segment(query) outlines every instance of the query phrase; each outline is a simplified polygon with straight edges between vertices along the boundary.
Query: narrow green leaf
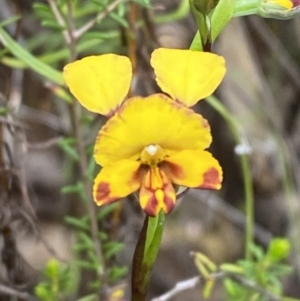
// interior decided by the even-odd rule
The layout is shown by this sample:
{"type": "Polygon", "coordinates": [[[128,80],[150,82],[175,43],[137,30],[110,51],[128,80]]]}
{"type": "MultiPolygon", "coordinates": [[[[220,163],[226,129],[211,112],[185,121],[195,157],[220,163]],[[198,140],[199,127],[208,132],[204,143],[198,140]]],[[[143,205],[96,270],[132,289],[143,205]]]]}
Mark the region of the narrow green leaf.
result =
{"type": "Polygon", "coordinates": [[[99,300],[98,295],[95,294],[91,294],[76,300],[77,301],[95,301],[99,300]]]}
{"type": "Polygon", "coordinates": [[[93,264],[89,262],[86,261],[76,260],[76,264],[80,267],[86,269],[93,270],[97,270],[97,267],[93,264]]]}
{"type": "Polygon", "coordinates": [[[97,220],[100,221],[109,214],[116,209],[119,205],[118,203],[114,203],[110,204],[105,206],[106,207],[101,207],[101,210],[100,208],[97,214],[97,220]]]}
{"type": "Polygon", "coordinates": [[[157,227],[159,220],[159,214],[158,216],[152,217],[149,218],[147,232],[145,250],[145,254],[147,253],[149,249],[151,244],[152,244],[153,240],[154,237],[157,229],[157,227]]]}
{"type": "Polygon", "coordinates": [[[66,29],[66,26],[63,26],[59,24],[58,23],[56,20],[44,20],[41,22],[42,26],[53,29],[64,30],[66,29]]]}
{"type": "Polygon", "coordinates": [[[235,5],[235,0],[220,0],[218,4],[214,10],[211,20],[211,39],[213,43],[217,37],[223,29],[233,16],[233,13],[235,5]]]}
{"type": "Polygon", "coordinates": [[[124,249],[124,245],[123,243],[115,242],[109,242],[105,244],[104,245],[103,247],[105,251],[104,256],[106,260],[108,260],[117,254],[124,249]]]}
{"type": "MultiPolygon", "coordinates": [[[[55,63],[61,60],[66,59],[69,57],[69,50],[67,49],[63,49],[57,51],[48,53],[37,57],[39,61],[40,61],[47,64],[51,63],[55,63]]],[[[99,39],[98,40],[94,39],[88,39],[90,40],[83,41],[76,47],[76,51],[80,53],[80,52],[84,52],[84,51],[93,49],[95,46],[99,46],[103,41],[99,39]]],[[[4,65],[15,68],[28,68],[28,66],[25,62],[18,59],[6,56],[1,58],[1,61],[4,65]]]]}
{"type": "Polygon", "coordinates": [[[91,237],[84,232],[79,232],[78,236],[80,240],[81,241],[88,245],[92,248],[94,248],[94,243],[91,237]]]}
{"type": "Polygon", "coordinates": [[[70,185],[66,185],[61,188],[61,192],[62,194],[66,194],[81,193],[83,188],[82,187],[82,183],[75,183],[77,184],[70,185]]]}
{"type": "Polygon", "coordinates": [[[151,229],[149,233],[151,241],[149,245],[148,240],[148,230],[147,233],[146,244],[144,256],[144,265],[152,267],[156,258],[159,248],[162,236],[164,226],[165,214],[161,212],[157,215],[157,220],[153,220],[153,225],[152,223],[152,219],[156,219],[156,218],[149,217],[149,222],[153,227],[156,223],[156,229],[155,227],[154,232],[153,234],[153,229],[151,229]]]}
{"type": "Polygon", "coordinates": [[[128,274],[128,268],[125,266],[120,266],[122,267],[116,266],[115,266],[111,268],[109,274],[110,281],[113,282],[122,278],[128,274]]]}
{"type": "Polygon", "coordinates": [[[13,55],[26,63],[33,70],[47,79],[59,85],[64,85],[64,80],[62,76],[62,73],[56,70],[48,65],[43,63],[32,55],[15,41],[12,39],[2,27],[0,27],[0,40],[3,45],[8,48],[13,55]]]}
{"type": "Polygon", "coordinates": [[[33,9],[35,10],[39,10],[46,11],[51,13],[51,10],[49,6],[45,4],[41,3],[34,3],[33,5],[33,9]]]}
{"type": "Polygon", "coordinates": [[[16,22],[17,21],[22,17],[18,15],[17,16],[13,16],[1,22],[0,23],[0,27],[4,27],[11,24],[16,22]]]}
{"type": "Polygon", "coordinates": [[[122,17],[117,14],[113,12],[112,11],[109,15],[109,16],[124,27],[127,28],[129,27],[128,23],[124,17],[122,17]]]}
{"type": "Polygon", "coordinates": [[[79,159],[78,153],[76,151],[74,147],[74,142],[76,141],[68,138],[63,138],[62,140],[58,142],[58,144],[65,153],[70,157],[76,161],[80,160],[79,159]]]}
{"type": "Polygon", "coordinates": [[[64,219],[66,220],[64,221],[70,225],[83,230],[89,230],[89,228],[88,221],[89,223],[88,217],[84,217],[80,219],[81,218],[77,218],[70,216],[66,216],[64,219]]]}

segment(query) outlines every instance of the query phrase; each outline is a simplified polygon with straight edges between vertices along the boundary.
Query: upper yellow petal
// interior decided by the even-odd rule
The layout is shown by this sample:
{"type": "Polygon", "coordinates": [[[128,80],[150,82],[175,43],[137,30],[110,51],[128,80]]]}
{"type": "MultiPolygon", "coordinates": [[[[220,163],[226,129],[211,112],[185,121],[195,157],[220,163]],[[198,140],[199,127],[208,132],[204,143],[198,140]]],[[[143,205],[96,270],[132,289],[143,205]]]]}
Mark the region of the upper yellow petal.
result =
{"type": "Polygon", "coordinates": [[[113,54],[105,54],[103,55],[86,57],[71,63],[64,67],[63,74],[65,81],[71,92],[85,108],[90,111],[104,115],[111,115],[123,101],[129,90],[132,76],[132,69],[130,61],[127,57],[113,54]]]}
{"type": "Polygon", "coordinates": [[[206,149],[210,144],[212,139],[210,132],[210,128],[206,120],[200,115],[180,104],[173,101],[163,94],[155,94],[145,98],[137,97],[127,100],[114,116],[107,121],[100,131],[96,141],[94,154],[97,163],[103,166],[112,162],[122,159],[138,159],[141,153],[145,147],[152,144],[160,146],[167,154],[186,149],[206,149]]]}
{"type": "Polygon", "coordinates": [[[222,170],[218,162],[209,152],[201,150],[184,150],[173,155],[165,159],[161,166],[162,169],[171,182],[175,184],[193,188],[220,189],[222,180],[222,170]]]}
{"type": "Polygon", "coordinates": [[[101,170],[97,176],[94,181],[93,192],[93,196],[95,201],[99,206],[110,203],[128,195],[138,190],[141,184],[143,175],[143,171],[139,169],[141,163],[136,161],[130,160],[121,160],[105,167],[101,170]]]}
{"type": "Polygon", "coordinates": [[[155,71],[157,83],[164,92],[169,94],[174,99],[184,104],[189,107],[194,105],[200,100],[212,94],[221,82],[224,76],[226,71],[224,58],[220,56],[211,53],[188,50],[158,48],[152,53],[151,64],[155,71]]]}

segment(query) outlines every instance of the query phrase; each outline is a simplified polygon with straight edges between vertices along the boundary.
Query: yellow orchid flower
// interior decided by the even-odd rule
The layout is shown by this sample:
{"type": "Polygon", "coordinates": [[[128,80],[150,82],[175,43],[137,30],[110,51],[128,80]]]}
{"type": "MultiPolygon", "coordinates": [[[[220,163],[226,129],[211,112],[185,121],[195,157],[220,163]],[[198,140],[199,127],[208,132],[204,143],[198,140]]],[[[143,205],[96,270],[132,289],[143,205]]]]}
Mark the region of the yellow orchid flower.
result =
{"type": "Polygon", "coordinates": [[[147,97],[133,97],[128,99],[123,103],[125,97],[129,90],[132,73],[130,62],[127,57],[111,54],[87,57],[67,65],[64,69],[64,78],[72,93],[84,107],[93,112],[105,115],[110,117],[104,126],[100,130],[95,144],[94,155],[96,161],[102,168],[94,180],[93,193],[95,202],[99,205],[111,203],[134,192],[139,191],[140,204],[147,215],[156,216],[161,210],[167,214],[172,210],[176,201],[175,185],[197,188],[212,189],[220,189],[222,180],[222,170],[218,162],[206,149],[211,143],[212,139],[208,122],[199,114],[188,108],[196,103],[200,99],[204,98],[213,93],[222,80],[225,73],[224,59],[214,54],[184,50],[179,50],[159,48],[152,53],[151,64],[155,71],[157,83],[163,91],[171,96],[160,94],[154,94],[147,97]]]}

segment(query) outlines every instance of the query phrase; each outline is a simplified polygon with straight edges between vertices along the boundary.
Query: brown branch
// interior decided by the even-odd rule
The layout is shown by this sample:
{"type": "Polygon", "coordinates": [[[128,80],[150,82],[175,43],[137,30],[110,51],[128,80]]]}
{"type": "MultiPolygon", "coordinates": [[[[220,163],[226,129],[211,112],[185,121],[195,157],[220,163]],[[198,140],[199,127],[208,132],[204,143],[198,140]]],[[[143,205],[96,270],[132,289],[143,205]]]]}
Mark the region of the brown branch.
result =
{"type": "MultiPolygon", "coordinates": [[[[81,118],[79,111],[79,103],[76,101],[71,104],[71,113],[73,121],[74,131],[77,143],[77,149],[79,156],[79,164],[80,172],[84,188],[87,206],[88,214],[90,218],[90,225],[91,235],[94,242],[94,248],[95,252],[100,264],[101,268],[97,272],[99,279],[103,286],[105,288],[107,281],[106,282],[105,263],[104,258],[101,247],[101,243],[98,235],[99,231],[95,209],[95,205],[93,201],[91,193],[92,191],[92,186],[89,180],[86,175],[86,172],[88,168],[88,165],[86,153],[85,146],[82,139],[81,126],[80,122],[81,118]]],[[[71,58],[73,61],[76,57],[76,42],[77,38],[74,32],[74,26],[72,18],[72,8],[71,3],[72,2],[68,1],[67,10],[68,18],[66,34],[64,34],[65,39],[70,48],[71,54],[71,58]]],[[[62,18],[59,12],[55,2],[52,0],[48,0],[49,4],[52,5],[52,10],[58,22],[62,22],[62,18]]],[[[117,4],[121,1],[119,0],[117,4]]],[[[105,289],[103,290],[105,293],[105,289]]]]}
{"type": "Polygon", "coordinates": [[[32,143],[28,143],[28,150],[42,150],[53,147],[54,146],[58,145],[58,143],[64,138],[61,136],[53,138],[52,138],[43,142],[32,143]]]}
{"type": "MultiPolygon", "coordinates": [[[[65,21],[60,12],[58,8],[55,0],[48,0],[48,2],[53,13],[59,25],[63,27],[66,27],[66,25],[65,21]]],[[[65,40],[68,45],[70,45],[71,41],[70,36],[67,30],[63,30],[63,35],[65,40]]]]}

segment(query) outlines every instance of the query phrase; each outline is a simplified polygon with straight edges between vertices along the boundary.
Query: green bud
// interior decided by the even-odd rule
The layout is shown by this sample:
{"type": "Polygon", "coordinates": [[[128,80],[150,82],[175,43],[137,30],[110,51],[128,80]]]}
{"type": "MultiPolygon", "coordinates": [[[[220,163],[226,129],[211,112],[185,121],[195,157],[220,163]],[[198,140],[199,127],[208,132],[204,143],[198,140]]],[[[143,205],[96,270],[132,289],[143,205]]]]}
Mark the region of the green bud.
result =
{"type": "Polygon", "coordinates": [[[281,238],[277,238],[272,240],[268,249],[267,255],[270,259],[271,260],[276,262],[284,259],[288,256],[291,247],[289,242],[287,239],[281,238]]]}
{"type": "Polygon", "coordinates": [[[58,276],[59,272],[60,263],[55,259],[50,259],[47,264],[45,269],[45,273],[48,277],[52,279],[52,278],[56,278],[58,276]]]}
{"type": "Polygon", "coordinates": [[[219,1],[220,0],[192,0],[193,3],[196,10],[201,13],[205,15],[209,14],[210,11],[214,9],[217,5],[219,1]]]}

